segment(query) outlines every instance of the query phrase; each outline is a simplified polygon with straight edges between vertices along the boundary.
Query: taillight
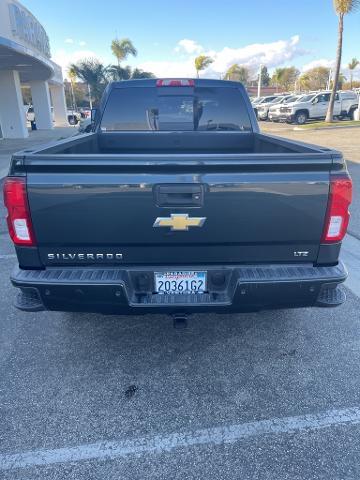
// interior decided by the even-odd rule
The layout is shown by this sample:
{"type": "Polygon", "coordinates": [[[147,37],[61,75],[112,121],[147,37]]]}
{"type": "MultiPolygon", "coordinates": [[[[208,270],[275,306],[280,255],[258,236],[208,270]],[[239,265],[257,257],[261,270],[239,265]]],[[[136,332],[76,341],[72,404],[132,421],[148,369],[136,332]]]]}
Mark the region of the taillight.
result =
{"type": "Polygon", "coordinates": [[[348,177],[339,177],[331,180],[330,187],[330,191],[327,212],[325,226],[322,241],[326,243],[338,242],[342,240],[346,233],[350,217],[349,209],[352,199],[352,180],[348,177]]]}
{"type": "Polygon", "coordinates": [[[194,80],[190,79],[161,79],[157,80],[156,85],[158,87],[193,87],[196,85],[195,84],[194,80]]]}
{"type": "Polygon", "coordinates": [[[21,245],[34,246],[36,243],[29,210],[26,187],[25,178],[19,177],[9,177],[5,179],[4,188],[4,202],[8,212],[7,219],[9,233],[13,241],[17,245],[21,245]]]}

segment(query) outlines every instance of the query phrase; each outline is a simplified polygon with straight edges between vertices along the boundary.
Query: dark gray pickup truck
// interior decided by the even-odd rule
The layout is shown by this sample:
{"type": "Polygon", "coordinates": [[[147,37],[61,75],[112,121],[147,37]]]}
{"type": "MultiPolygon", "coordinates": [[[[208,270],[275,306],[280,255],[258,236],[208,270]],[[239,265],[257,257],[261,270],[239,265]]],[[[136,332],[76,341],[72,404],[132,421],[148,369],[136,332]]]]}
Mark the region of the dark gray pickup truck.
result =
{"type": "Polygon", "coordinates": [[[109,84],[94,118],[93,132],[56,143],[49,147],[23,151],[13,156],[10,171],[4,185],[9,231],[15,246],[19,264],[11,276],[12,284],[20,289],[15,306],[26,311],[50,310],[99,312],[119,314],[161,312],[176,314],[212,311],[224,313],[265,309],[313,306],[337,306],[345,300],[345,293],[339,285],[346,279],[346,269],[339,259],[340,246],[348,225],[352,185],[342,154],[334,150],[285,140],[260,133],[249,99],[242,85],[236,82],[212,80],[130,80],[109,84]]]}

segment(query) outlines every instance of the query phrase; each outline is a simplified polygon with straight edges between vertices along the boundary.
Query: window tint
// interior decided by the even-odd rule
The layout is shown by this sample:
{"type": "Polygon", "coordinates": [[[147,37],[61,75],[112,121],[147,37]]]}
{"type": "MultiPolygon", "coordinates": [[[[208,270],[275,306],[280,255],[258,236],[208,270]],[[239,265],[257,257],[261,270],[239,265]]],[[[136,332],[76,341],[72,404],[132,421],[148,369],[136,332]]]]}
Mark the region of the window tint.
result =
{"type": "Polygon", "coordinates": [[[111,93],[106,105],[100,127],[104,131],[124,131],[135,130],[140,131],[159,130],[172,131],[176,130],[231,131],[241,130],[250,131],[251,127],[249,116],[241,94],[237,88],[219,87],[214,88],[208,87],[189,88],[169,87],[132,87],[114,89],[111,93]]]}
{"type": "Polygon", "coordinates": [[[277,97],[273,96],[272,97],[268,97],[263,100],[263,103],[267,103],[272,102],[272,101],[277,99],[277,97]]]}
{"type": "Polygon", "coordinates": [[[322,94],[318,96],[318,102],[329,102],[330,98],[330,94],[328,93],[324,94],[322,94]]]}
{"type": "MultiPolygon", "coordinates": [[[[314,100],[314,95],[306,95],[308,96],[300,97],[301,98],[301,102],[308,102],[312,100],[313,98],[314,100]]],[[[300,99],[299,100],[300,102],[300,99]]]]}
{"type": "Polygon", "coordinates": [[[209,88],[203,87],[195,89],[195,105],[196,109],[195,122],[195,129],[202,130],[245,130],[250,131],[251,127],[247,109],[245,105],[241,94],[239,90],[235,88],[209,88]]]}

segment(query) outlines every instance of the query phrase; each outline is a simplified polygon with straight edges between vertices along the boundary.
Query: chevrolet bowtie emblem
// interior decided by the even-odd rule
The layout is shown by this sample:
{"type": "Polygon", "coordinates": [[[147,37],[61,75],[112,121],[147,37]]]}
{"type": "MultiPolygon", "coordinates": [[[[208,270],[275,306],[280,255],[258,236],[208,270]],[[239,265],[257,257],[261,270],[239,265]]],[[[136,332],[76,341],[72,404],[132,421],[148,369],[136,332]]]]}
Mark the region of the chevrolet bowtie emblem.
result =
{"type": "Polygon", "coordinates": [[[172,231],[187,231],[191,227],[202,227],[205,222],[206,217],[191,217],[187,214],[171,214],[170,218],[168,217],[160,217],[156,218],[155,223],[154,221],[153,227],[170,227],[172,231]]]}

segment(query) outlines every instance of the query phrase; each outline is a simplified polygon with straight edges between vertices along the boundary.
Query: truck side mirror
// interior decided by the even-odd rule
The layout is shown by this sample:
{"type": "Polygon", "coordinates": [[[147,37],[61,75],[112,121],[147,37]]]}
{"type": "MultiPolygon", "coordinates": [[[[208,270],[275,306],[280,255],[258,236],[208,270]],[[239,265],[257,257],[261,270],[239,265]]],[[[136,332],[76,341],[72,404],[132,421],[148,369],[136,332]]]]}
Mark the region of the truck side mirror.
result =
{"type": "Polygon", "coordinates": [[[98,109],[95,108],[91,109],[91,122],[94,123],[96,117],[97,111],[97,110],[98,109]]]}

